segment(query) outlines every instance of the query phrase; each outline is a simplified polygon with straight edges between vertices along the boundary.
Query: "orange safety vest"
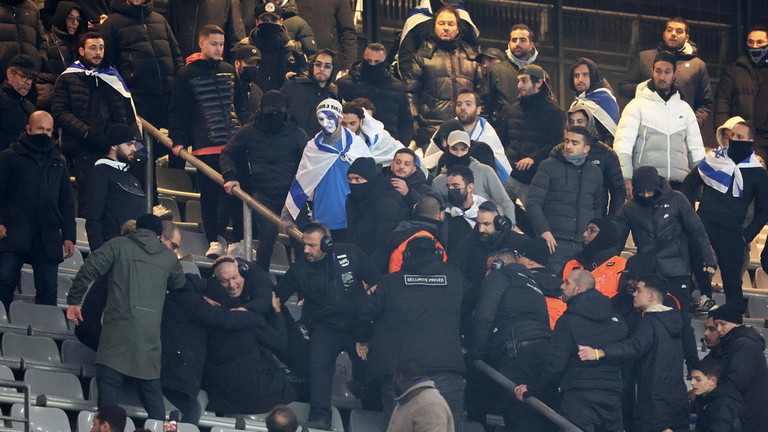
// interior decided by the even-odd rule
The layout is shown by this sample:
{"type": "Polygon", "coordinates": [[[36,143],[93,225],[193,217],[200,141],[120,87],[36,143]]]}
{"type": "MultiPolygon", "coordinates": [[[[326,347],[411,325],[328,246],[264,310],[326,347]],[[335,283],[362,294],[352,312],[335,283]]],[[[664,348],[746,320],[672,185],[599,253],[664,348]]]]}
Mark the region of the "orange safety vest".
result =
{"type": "Polygon", "coordinates": [[[553,331],[558,320],[564,313],[568,305],[563,301],[557,298],[545,297],[547,307],[549,314],[550,327],[553,331]]]}
{"type": "MultiPolygon", "coordinates": [[[[425,230],[423,230],[414,234],[401,243],[391,254],[389,262],[389,273],[400,271],[403,261],[403,253],[411,239],[415,237],[423,236],[435,239],[433,234],[425,230]]],[[[443,254],[443,262],[447,262],[448,257],[446,251],[443,254]]],[[[436,243],[438,247],[445,249],[439,241],[436,243]]]]}
{"type": "MultiPolygon", "coordinates": [[[[619,256],[614,256],[590,272],[595,280],[595,288],[600,292],[610,298],[614,297],[618,292],[621,275],[626,266],[626,259],[619,256]]],[[[585,269],[577,260],[572,260],[565,264],[563,272],[563,281],[575,269],[585,269]]]]}

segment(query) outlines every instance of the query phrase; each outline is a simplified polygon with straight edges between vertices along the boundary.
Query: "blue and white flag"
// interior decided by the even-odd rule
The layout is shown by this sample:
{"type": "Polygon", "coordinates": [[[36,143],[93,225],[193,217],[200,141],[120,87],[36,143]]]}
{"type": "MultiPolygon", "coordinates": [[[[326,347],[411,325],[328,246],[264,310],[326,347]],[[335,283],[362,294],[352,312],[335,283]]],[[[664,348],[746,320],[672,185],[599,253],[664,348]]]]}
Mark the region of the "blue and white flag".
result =
{"type": "Polygon", "coordinates": [[[317,186],[334,163],[340,159],[351,164],[357,157],[372,157],[371,153],[363,140],[345,128],[342,128],[341,137],[341,151],[322,142],[323,133],[319,133],[308,142],[305,148],[294,180],[291,185],[285,204],[294,219],[298,216],[301,209],[312,196],[317,186]]]}
{"type": "Polygon", "coordinates": [[[465,210],[458,207],[453,206],[447,207],[445,211],[448,215],[452,217],[456,217],[463,216],[469,225],[474,229],[477,222],[477,214],[479,210],[479,206],[484,202],[488,200],[481,196],[473,194],[473,205],[469,209],[465,210]]]}
{"type": "Polygon", "coordinates": [[[616,99],[609,89],[603,88],[599,88],[589,93],[582,93],[576,96],[576,100],[571,104],[571,108],[578,104],[583,104],[592,114],[595,119],[599,122],[614,136],[620,116],[619,108],[616,99]]]}
{"type": "MultiPolygon", "coordinates": [[[[364,114],[364,118],[361,123],[360,134],[368,147],[376,163],[382,165],[387,166],[391,164],[394,158],[396,152],[405,147],[400,141],[391,136],[389,132],[385,130],[382,122],[376,119],[363,107],[364,114]]],[[[428,171],[417,154],[415,164],[428,176],[428,171]]]]}
{"type": "Polygon", "coordinates": [[[704,183],[716,190],[722,193],[726,193],[732,182],[733,184],[732,193],[734,197],[741,197],[743,194],[743,178],[740,171],[741,168],[754,168],[762,166],[755,156],[754,152],[747,158],[743,161],[737,164],[727,155],[727,147],[720,147],[709,152],[704,159],[698,164],[698,169],[704,183]]]}
{"type": "Polygon", "coordinates": [[[103,81],[109,85],[124,97],[129,99],[132,107],[134,116],[140,133],[144,130],[143,129],[140,118],[139,118],[129,88],[117,70],[113,67],[102,69],[91,70],[87,68],[78,61],[76,61],[67,68],[62,74],[73,73],[83,73],[89,76],[94,76],[103,81]]]}
{"type": "MultiPolygon", "coordinates": [[[[400,43],[404,40],[408,32],[421,23],[429,20],[434,17],[434,12],[431,7],[430,0],[422,0],[420,5],[416,8],[414,8],[409,11],[401,32],[400,43]]],[[[469,14],[461,4],[454,4],[460,19],[469,23],[474,30],[476,38],[480,34],[479,30],[472,20],[469,14]]]]}

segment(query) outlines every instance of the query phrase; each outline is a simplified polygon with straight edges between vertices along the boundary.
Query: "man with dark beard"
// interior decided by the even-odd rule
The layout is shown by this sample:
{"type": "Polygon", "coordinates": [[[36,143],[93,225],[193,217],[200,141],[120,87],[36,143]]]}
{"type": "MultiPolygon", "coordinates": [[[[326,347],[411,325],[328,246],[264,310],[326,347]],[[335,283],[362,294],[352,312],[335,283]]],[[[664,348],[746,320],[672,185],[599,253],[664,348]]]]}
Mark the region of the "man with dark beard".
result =
{"type": "Polygon", "coordinates": [[[377,171],[374,159],[369,157],[362,157],[355,160],[350,166],[347,174],[350,190],[346,203],[347,219],[347,241],[357,246],[370,257],[373,264],[382,272],[388,263],[387,240],[399,223],[405,219],[408,213],[403,197],[398,193],[381,173],[377,171]]]}
{"type": "Polygon", "coordinates": [[[285,82],[287,73],[298,74],[304,71],[307,65],[306,56],[302,51],[300,43],[290,38],[284,25],[283,17],[283,10],[280,6],[268,1],[257,6],[255,12],[257,27],[252,31],[247,39],[248,43],[254,45],[261,53],[261,57],[254,81],[263,91],[278,90],[285,82]]]}
{"type": "Polygon", "coordinates": [[[413,120],[410,110],[405,85],[399,80],[392,76],[392,68],[386,61],[387,53],[385,47],[379,43],[372,43],[367,46],[363,54],[363,59],[352,64],[349,74],[339,79],[336,83],[339,90],[339,97],[346,102],[358,98],[365,98],[371,101],[377,109],[377,119],[383,123],[386,130],[398,140],[408,146],[413,137],[413,120]]]}
{"type": "Polygon", "coordinates": [[[595,289],[610,298],[614,297],[618,292],[621,276],[626,264],[626,259],[617,255],[618,234],[615,226],[609,217],[601,217],[590,220],[583,234],[584,246],[582,250],[575,255],[574,259],[566,263],[562,275],[564,280],[574,269],[584,269],[590,272],[595,280],[595,289]]]}
{"type": "Polygon", "coordinates": [[[317,52],[310,60],[309,69],[306,74],[301,74],[288,79],[279,90],[286,97],[289,111],[297,120],[299,127],[303,128],[310,137],[321,131],[321,127],[317,119],[315,110],[319,103],[328,98],[337,99],[337,88],[333,81],[336,59],[336,52],[324,49],[317,52]]]}
{"type": "Polygon", "coordinates": [[[137,136],[135,132],[130,126],[122,124],[116,124],[107,129],[106,134],[108,150],[106,156],[97,161],[90,176],[92,180],[88,186],[88,202],[86,208],[86,228],[90,249],[95,250],[108,240],[119,235],[122,224],[129,219],[136,219],[144,213],[145,194],[139,182],[128,170],[130,164],[136,160],[137,151],[136,146],[137,136]]]}
{"type": "Polygon", "coordinates": [[[408,208],[415,206],[423,196],[432,192],[431,183],[417,165],[417,157],[413,150],[406,148],[402,148],[396,152],[392,162],[389,167],[386,173],[392,185],[403,197],[408,208]]]}
{"type": "MultiPolygon", "coordinates": [[[[262,98],[260,112],[253,123],[247,125],[238,132],[223,148],[220,159],[220,167],[225,181],[224,186],[226,192],[231,194],[233,186],[240,186],[238,179],[245,178],[250,172],[248,189],[263,204],[275,213],[279,214],[302,156],[303,151],[308,139],[303,130],[297,126],[295,119],[287,111],[285,97],[277,91],[268,91],[262,98]],[[248,160],[248,166],[239,162],[248,160]]],[[[256,261],[259,266],[268,271],[273,247],[277,234],[277,225],[260,217],[257,221],[259,226],[258,235],[259,244],[256,261]]]]}

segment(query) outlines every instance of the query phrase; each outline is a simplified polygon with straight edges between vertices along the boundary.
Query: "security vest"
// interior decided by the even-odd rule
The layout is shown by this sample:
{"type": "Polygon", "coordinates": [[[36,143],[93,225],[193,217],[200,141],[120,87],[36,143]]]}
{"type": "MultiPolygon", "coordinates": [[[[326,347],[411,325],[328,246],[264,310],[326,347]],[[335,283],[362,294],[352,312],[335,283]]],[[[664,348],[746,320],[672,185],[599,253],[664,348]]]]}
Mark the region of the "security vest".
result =
{"type": "MultiPolygon", "coordinates": [[[[626,259],[619,256],[614,256],[596,268],[590,271],[595,280],[595,288],[604,295],[610,298],[614,297],[618,292],[621,274],[626,266],[626,259]]],[[[575,269],[585,269],[576,259],[567,262],[563,271],[563,280],[575,269]]]]}
{"type": "MultiPolygon", "coordinates": [[[[411,236],[404,241],[394,250],[390,256],[389,265],[388,270],[390,274],[401,270],[403,259],[403,253],[412,238],[423,236],[435,239],[435,236],[426,230],[421,230],[411,236]]],[[[447,252],[443,252],[443,262],[447,262],[447,252]]],[[[439,248],[446,249],[438,240],[436,244],[439,248]]]]}

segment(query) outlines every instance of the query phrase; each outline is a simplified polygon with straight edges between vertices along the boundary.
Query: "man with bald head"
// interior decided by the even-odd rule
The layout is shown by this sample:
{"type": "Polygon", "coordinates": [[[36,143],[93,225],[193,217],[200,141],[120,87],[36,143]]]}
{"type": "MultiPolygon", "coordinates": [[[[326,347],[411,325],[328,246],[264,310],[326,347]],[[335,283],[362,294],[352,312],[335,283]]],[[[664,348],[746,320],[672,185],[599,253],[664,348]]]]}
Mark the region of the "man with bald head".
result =
{"type": "Polygon", "coordinates": [[[9,148],[0,152],[0,299],[7,308],[13,299],[13,293],[18,284],[22,265],[26,262],[33,267],[36,292],[35,303],[55,305],[57,297],[57,271],[59,262],[73,254],[76,235],[73,204],[70,193],[69,174],[63,156],[53,142],[52,136],[54,123],[51,115],[44,111],[35,111],[30,116],[24,131],[9,148]]]}

